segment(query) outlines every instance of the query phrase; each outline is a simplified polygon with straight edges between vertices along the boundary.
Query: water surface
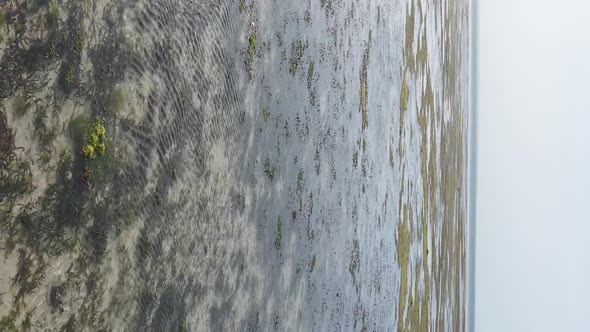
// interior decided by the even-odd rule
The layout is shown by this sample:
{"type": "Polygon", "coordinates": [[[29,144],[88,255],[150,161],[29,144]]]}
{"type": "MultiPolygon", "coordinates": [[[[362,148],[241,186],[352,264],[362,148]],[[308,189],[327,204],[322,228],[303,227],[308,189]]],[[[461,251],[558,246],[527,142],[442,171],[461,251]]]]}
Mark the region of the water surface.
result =
{"type": "Polygon", "coordinates": [[[129,1],[48,1],[0,3],[0,77],[1,116],[0,121],[0,214],[3,264],[0,273],[0,328],[28,327],[32,330],[357,330],[461,330],[465,328],[466,193],[468,48],[468,5],[466,1],[366,1],[328,0],[285,3],[274,1],[145,0],[129,1]],[[99,122],[106,130],[105,137],[91,142],[99,122]],[[106,144],[101,156],[98,144],[106,144]],[[97,152],[91,157],[87,145],[97,152]]]}

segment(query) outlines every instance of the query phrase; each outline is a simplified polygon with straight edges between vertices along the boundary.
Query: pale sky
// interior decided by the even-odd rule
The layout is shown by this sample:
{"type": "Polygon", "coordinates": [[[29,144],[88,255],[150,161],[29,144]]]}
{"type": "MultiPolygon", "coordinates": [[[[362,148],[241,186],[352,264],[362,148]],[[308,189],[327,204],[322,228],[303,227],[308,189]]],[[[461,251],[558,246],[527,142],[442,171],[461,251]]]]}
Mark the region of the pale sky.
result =
{"type": "Polygon", "coordinates": [[[475,331],[590,331],[590,1],[480,0],[478,4],[478,115],[478,168],[476,228],[475,331]]]}

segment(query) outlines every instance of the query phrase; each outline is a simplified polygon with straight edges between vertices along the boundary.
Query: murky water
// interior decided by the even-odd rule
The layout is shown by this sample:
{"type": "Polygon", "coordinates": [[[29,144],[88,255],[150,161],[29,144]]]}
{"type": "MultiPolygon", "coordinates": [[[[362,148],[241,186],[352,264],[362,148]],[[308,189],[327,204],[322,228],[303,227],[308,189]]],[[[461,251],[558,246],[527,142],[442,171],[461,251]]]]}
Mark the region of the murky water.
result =
{"type": "Polygon", "coordinates": [[[147,0],[112,2],[108,0],[54,1],[0,3],[4,20],[0,29],[1,83],[0,153],[7,162],[1,165],[0,199],[4,261],[0,273],[0,328],[28,327],[32,330],[138,330],[171,331],[196,330],[460,330],[465,328],[465,241],[467,125],[468,2],[312,0],[282,3],[274,1],[147,0]],[[107,135],[91,142],[97,122],[103,123],[107,135]],[[88,144],[97,155],[88,156],[88,144]]]}

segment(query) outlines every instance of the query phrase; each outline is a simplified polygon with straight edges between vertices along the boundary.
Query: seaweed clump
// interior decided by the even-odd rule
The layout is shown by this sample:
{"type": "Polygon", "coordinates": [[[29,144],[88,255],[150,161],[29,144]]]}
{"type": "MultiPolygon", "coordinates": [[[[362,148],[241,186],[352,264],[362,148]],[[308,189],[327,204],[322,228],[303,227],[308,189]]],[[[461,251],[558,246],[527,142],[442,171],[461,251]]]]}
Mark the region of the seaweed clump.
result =
{"type": "Polygon", "coordinates": [[[97,117],[94,124],[88,127],[85,137],[85,142],[86,144],[82,150],[83,155],[87,158],[91,159],[95,158],[95,151],[98,156],[103,156],[105,152],[106,129],[105,128],[103,119],[97,117]]]}
{"type": "Polygon", "coordinates": [[[280,216],[278,217],[277,226],[277,230],[276,237],[274,243],[275,249],[279,252],[282,246],[282,220],[280,216]]]}
{"type": "Polygon", "coordinates": [[[1,319],[0,320],[0,330],[3,331],[10,332],[14,332],[18,331],[17,327],[16,326],[16,315],[13,311],[11,314],[5,316],[1,319]]]}
{"type": "Polygon", "coordinates": [[[84,31],[80,24],[74,16],[71,16],[68,25],[71,31],[64,43],[66,52],[60,69],[58,82],[59,86],[64,93],[69,94],[72,90],[76,88],[79,83],[80,77],[80,67],[82,55],[85,44],[85,38],[84,31]]]}
{"type": "Polygon", "coordinates": [[[264,171],[268,178],[272,181],[274,180],[276,171],[276,166],[268,159],[267,159],[264,166],[264,171]]]}
{"type": "Polygon", "coordinates": [[[257,42],[256,37],[256,33],[252,31],[248,38],[248,48],[246,54],[245,61],[246,69],[250,78],[252,77],[252,63],[254,59],[256,48],[256,44],[257,42]]]}
{"type": "Polygon", "coordinates": [[[19,289],[14,299],[14,307],[18,313],[24,304],[24,296],[38,287],[45,278],[45,272],[48,264],[41,258],[34,259],[33,255],[27,252],[23,249],[19,249],[19,257],[17,267],[17,272],[12,279],[13,284],[19,289]]]}
{"type": "Polygon", "coordinates": [[[12,104],[15,116],[19,118],[23,116],[27,113],[28,107],[26,100],[23,96],[16,96],[14,99],[12,104]]]}
{"type": "Polygon", "coordinates": [[[373,33],[369,32],[368,42],[366,44],[365,49],[363,53],[362,64],[360,70],[360,106],[359,108],[361,115],[362,122],[361,125],[363,131],[367,128],[368,124],[368,70],[370,49],[370,45],[373,33]]]}
{"type": "Polygon", "coordinates": [[[64,152],[61,156],[58,164],[55,183],[50,184],[42,198],[34,203],[30,208],[22,211],[16,218],[16,225],[20,226],[25,242],[39,254],[60,255],[64,250],[74,248],[76,230],[84,225],[84,209],[86,198],[83,186],[72,176],[74,164],[71,155],[64,152]]]}
{"type": "Polygon", "coordinates": [[[9,159],[9,155],[13,153],[14,145],[14,136],[7,124],[6,114],[2,111],[0,114],[0,170],[4,169],[8,164],[9,159]]]}
{"type": "Polygon", "coordinates": [[[0,225],[4,227],[11,219],[11,212],[18,198],[27,193],[31,192],[33,189],[30,169],[28,161],[21,158],[15,153],[14,138],[13,132],[7,125],[7,120],[4,112],[0,110],[0,221],[0,225]]]}
{"type": "Polygon", "coordinates": [[[91,184],[106,184],[110,178],[113,160],[112,151],[108,147],[109,145],[104,120],[98,117],[90,124],[88,118],[81,116],[72,120],[70,124],[70,130],[74,141],[77,142],[75,148],[80,151],[83,158],[82,162],[77,165],[83,181],[88,186],[91,184]]]}
{"type": "Polygon", "coordinates": [[[307,48],[307,42],[304,44],[301,40],[297,40],[292,43],[291,50],[291,54],[289,62],[289,72],[294,76],[297,71],[301,61],[303,58],[304,53],[307,48]]]}

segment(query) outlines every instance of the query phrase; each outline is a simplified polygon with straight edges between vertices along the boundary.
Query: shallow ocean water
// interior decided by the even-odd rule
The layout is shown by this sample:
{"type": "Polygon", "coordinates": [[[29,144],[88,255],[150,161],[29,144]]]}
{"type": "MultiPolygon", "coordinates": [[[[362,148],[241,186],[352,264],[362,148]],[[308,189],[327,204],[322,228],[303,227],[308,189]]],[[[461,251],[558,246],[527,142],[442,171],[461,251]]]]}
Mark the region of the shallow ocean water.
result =
{"type": "Polygon", "coordinates": [[[32,190],[19,191],[7,184],[15,168],[4,165],[0,200],[4,259],[0,273],[0,327],[7,328],[30,325],[31,330],[270,330],[463,330],[465,326],[465,221],[466,203],[468,5],[463,1],[379,1],[313,0],[283,3],[276,1],[142,0],[117,2],[105,0],[75,2],[63,0],[24,5],[22,1],[0,4],[6,18],[1,31],[2,111],[8,131],[14,134],[13,160],[30,160],[32,190]],[[105,120],[107,154],[86,161],[70,124],[80,114],[105,120]],[[50,21],[58,9],[56,35],[64,36],[54,52],[33,49],[35,39],[46,45],[52,36],[50,21]],[[41,145],[39,117],[45,119],[51,142],[41,145]],[[51,196],[51,183],[58,183],[57,208],[42,199],[51,196]],[[62,149],[73,156],[60,174],[62,149]],[[83,197],[74,209],[59,201],[83,197]],[[17,113],[19,98],[26,100],[24,115],[17,113]],[[67,68],[72,61],[76,66],[70,83],[67,68]],[[104,156],[112,158],[102,174],[104,156]]]}

